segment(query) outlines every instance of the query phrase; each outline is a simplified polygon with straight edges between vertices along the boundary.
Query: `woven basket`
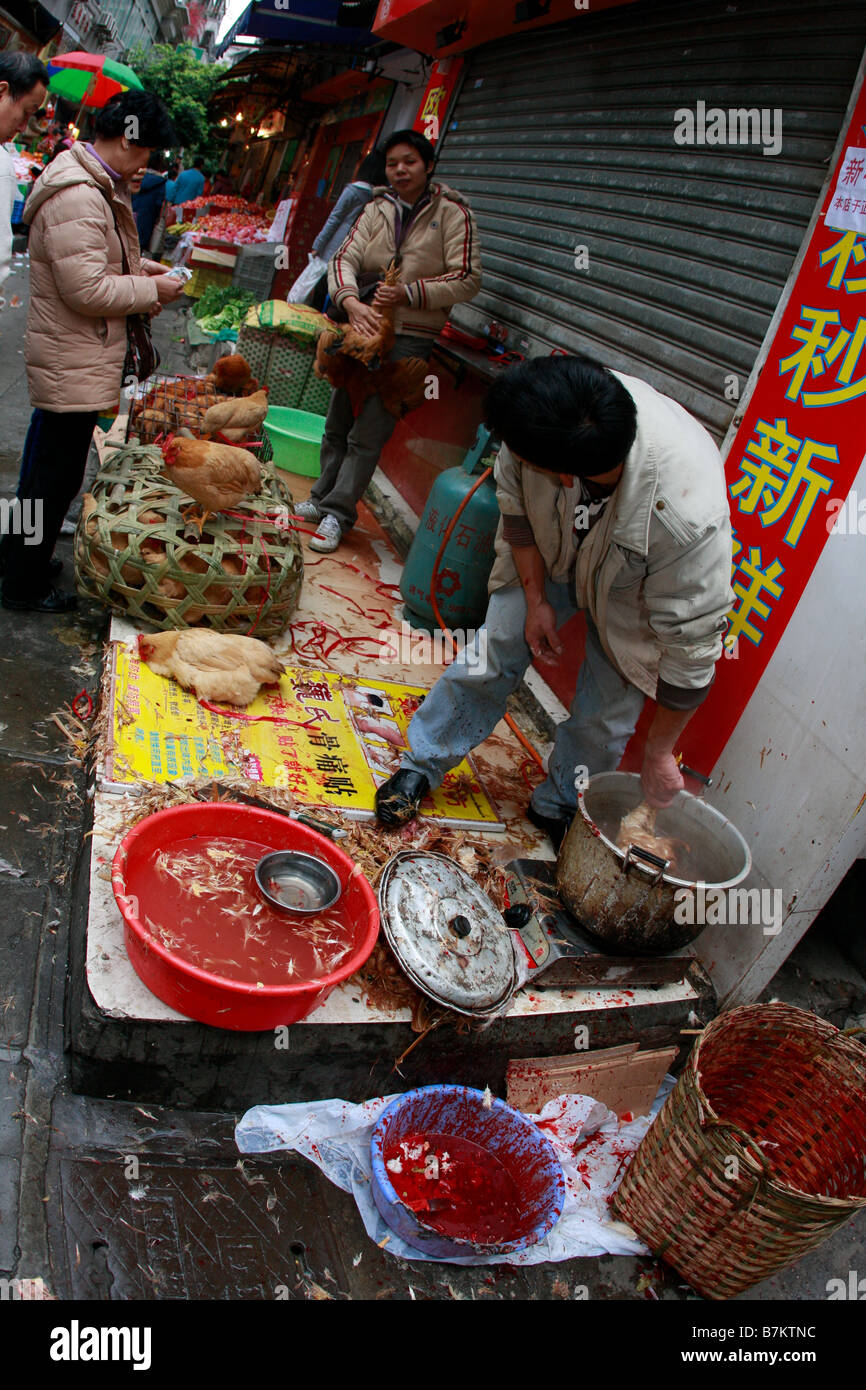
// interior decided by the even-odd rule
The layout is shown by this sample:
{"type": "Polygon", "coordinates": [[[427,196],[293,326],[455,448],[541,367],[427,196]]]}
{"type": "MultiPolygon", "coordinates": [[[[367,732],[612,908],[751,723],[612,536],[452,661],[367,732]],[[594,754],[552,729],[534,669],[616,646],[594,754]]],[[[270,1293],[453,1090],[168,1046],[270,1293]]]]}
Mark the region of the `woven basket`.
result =
{"type": "Polygon", "coordinates": [[[285,529],[292,498],[280,475],[269,466],[262,467],[262,492],[234,507],[232,515],[212,516],[205,522],[200,542],[187,539],[181,510],[192,506],[189,496],[160,476],[164,458],[157,447],[128,445],[109,454],[83,506],[73,545],[78,590],[138,623],[145,622],[166,630],[204,624],[220,631],[271,637],[283,632],[298,604],[303,578],[302,550],[296,534],[285,529]]]}
{"type": "Polygon", "coordinates": [[[730,1298],[789,1265],[825,1239],[866,1204],[866,1049],[818,1017],[781,1003],[743,1006],[717,1018],[699,1039],[678,1082],[637,1151],[611,1204],[615,1215],[632,1226],[653,1252],[671,1265],[708,1300],[730,1298]]]}

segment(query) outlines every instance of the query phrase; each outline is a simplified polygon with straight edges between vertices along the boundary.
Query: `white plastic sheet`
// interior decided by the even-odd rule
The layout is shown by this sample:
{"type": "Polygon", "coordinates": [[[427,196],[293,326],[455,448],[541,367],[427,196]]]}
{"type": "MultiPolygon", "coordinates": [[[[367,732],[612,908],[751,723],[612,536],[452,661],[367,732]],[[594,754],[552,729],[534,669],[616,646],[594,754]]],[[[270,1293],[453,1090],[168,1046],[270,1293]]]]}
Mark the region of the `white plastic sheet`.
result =
{"type": "MultiPolygon", "coordinates": [[[[666,1076],[650,1115],[622,1124],[607,1107],[587,1096],[564,1095],[547,1103],[536,1120],[558,1154],[566,1179],[566,1197],[562,1217],[544,1241],[522,1251],[499,1255],[472,1254],[439,1262],[470,1265],[504,1264],[525,1265],[607,1254],[647,1254],[647,1248],[610,1217],[608,1199],[620,1182],[630,1160],[675,1081],[666,1076]]],[[[337,1099],[278,1106],[257,1106],[247,1111],[234,1130],[238,1149],[245,1154],[293,1151],[315,1163],[334,1184],[353,1195],[369,1237],[394,1256],[409,1260],[429,1260],[437,1258],[406,1244],[386,1225],[372,1198],[370,1140],[375,1123],[394,1095],[353,1104],[337,1099]]]]}

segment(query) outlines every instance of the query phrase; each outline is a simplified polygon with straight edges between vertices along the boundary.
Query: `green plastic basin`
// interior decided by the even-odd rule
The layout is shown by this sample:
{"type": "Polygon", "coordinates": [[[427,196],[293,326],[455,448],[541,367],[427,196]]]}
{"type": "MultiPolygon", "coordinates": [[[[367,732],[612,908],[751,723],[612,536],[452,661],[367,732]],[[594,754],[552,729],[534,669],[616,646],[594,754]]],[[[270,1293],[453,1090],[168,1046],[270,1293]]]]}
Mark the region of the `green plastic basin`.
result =
{"type": "Polygon", "coordinates": [[[285,470],[308,477],[318,477],[320,473],[320,452],[325,423],[325,416],[287,407],[272,406],[268,411],[263,423],[270,439],[275,465],[285,470]]]}

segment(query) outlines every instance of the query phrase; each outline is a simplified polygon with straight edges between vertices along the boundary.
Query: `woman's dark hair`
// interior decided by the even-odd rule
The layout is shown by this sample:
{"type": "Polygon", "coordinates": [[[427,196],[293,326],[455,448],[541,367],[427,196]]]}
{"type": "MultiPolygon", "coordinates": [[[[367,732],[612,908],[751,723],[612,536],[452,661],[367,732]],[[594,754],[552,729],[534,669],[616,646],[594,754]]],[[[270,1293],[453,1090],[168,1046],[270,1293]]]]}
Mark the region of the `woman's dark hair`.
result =
{"type": "Polygon", "coordinates": [[[384,156],[381,151],[373,149],[362,161],[355,176],[356,181],[361,180],[369,183],[374,186],[383,185],[386,181],[384,156]]]}
{"type": "Polygon", "coordinates": [[[131,90],[113,96],[96,115],[94,126],[96,136],[105,140],[112,140],[125,136],[133,144],[147,148],[169,147],[177,143],[177,137],[166,107],[162,100],[152,93],[131,90]]]}
{"type": "Polygon", "coordinates": [[[407,129],[393,132],[384,143],[383,150],[383,156],[387,156],[391,149],[400,144],[409,144],[420,156],[429,169],[435,162],[435,152],[433,144],[417,131],[407,129]]]}
{"type": "Polygon", "coordinates": [[[520,458],[550,472],[591,478],[611,471],[625,460],[636,434],[636,411],[631,395],[612,373],[600,363],[581,355],[557,356],[531,359],[504,371],[493,384],[484,400],[486,425],[520,458]]]}
{"type": "Polygon", "coordinates": [[[41,82],[47,87],[50,80],[50,76],[44,64],[31,53],[20,51],[0,52],[0,81],[8,84],[10,96],[14,101],[31,92],[36,85],[41,82]]]}

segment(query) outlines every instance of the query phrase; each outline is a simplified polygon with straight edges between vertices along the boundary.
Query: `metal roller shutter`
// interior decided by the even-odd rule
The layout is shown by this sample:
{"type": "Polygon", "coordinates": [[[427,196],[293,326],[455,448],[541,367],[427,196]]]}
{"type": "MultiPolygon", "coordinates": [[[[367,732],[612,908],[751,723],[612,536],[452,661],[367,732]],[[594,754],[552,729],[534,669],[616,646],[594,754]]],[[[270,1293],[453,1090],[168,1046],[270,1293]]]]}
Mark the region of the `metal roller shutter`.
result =
{"type": "Polygon", "coordinates": [[[471,305],[458,306],[454,320],[476,332],[491,316],[513,328],[509,346],[544,354],[556,347],[595,355],[612,367],[644,377],[685,405],[721,440],[735,406],[725,395],[725,378],[733,373],[744,386],[790,270],[825,176],[866,40],[866,5],[843,0],[742,0],[738,3],[635,3],[476,51],[442,144],[437,173],[470,200],[481,230],[485,288],[471,305]],[[760,146],[677,145],[674,112],[701,102],[708,108],[781,108],[783,141],[778,155],[764,155],[760,146]],[[588,247],[589,269],[575,269],[577,247],[588,247]]]}

